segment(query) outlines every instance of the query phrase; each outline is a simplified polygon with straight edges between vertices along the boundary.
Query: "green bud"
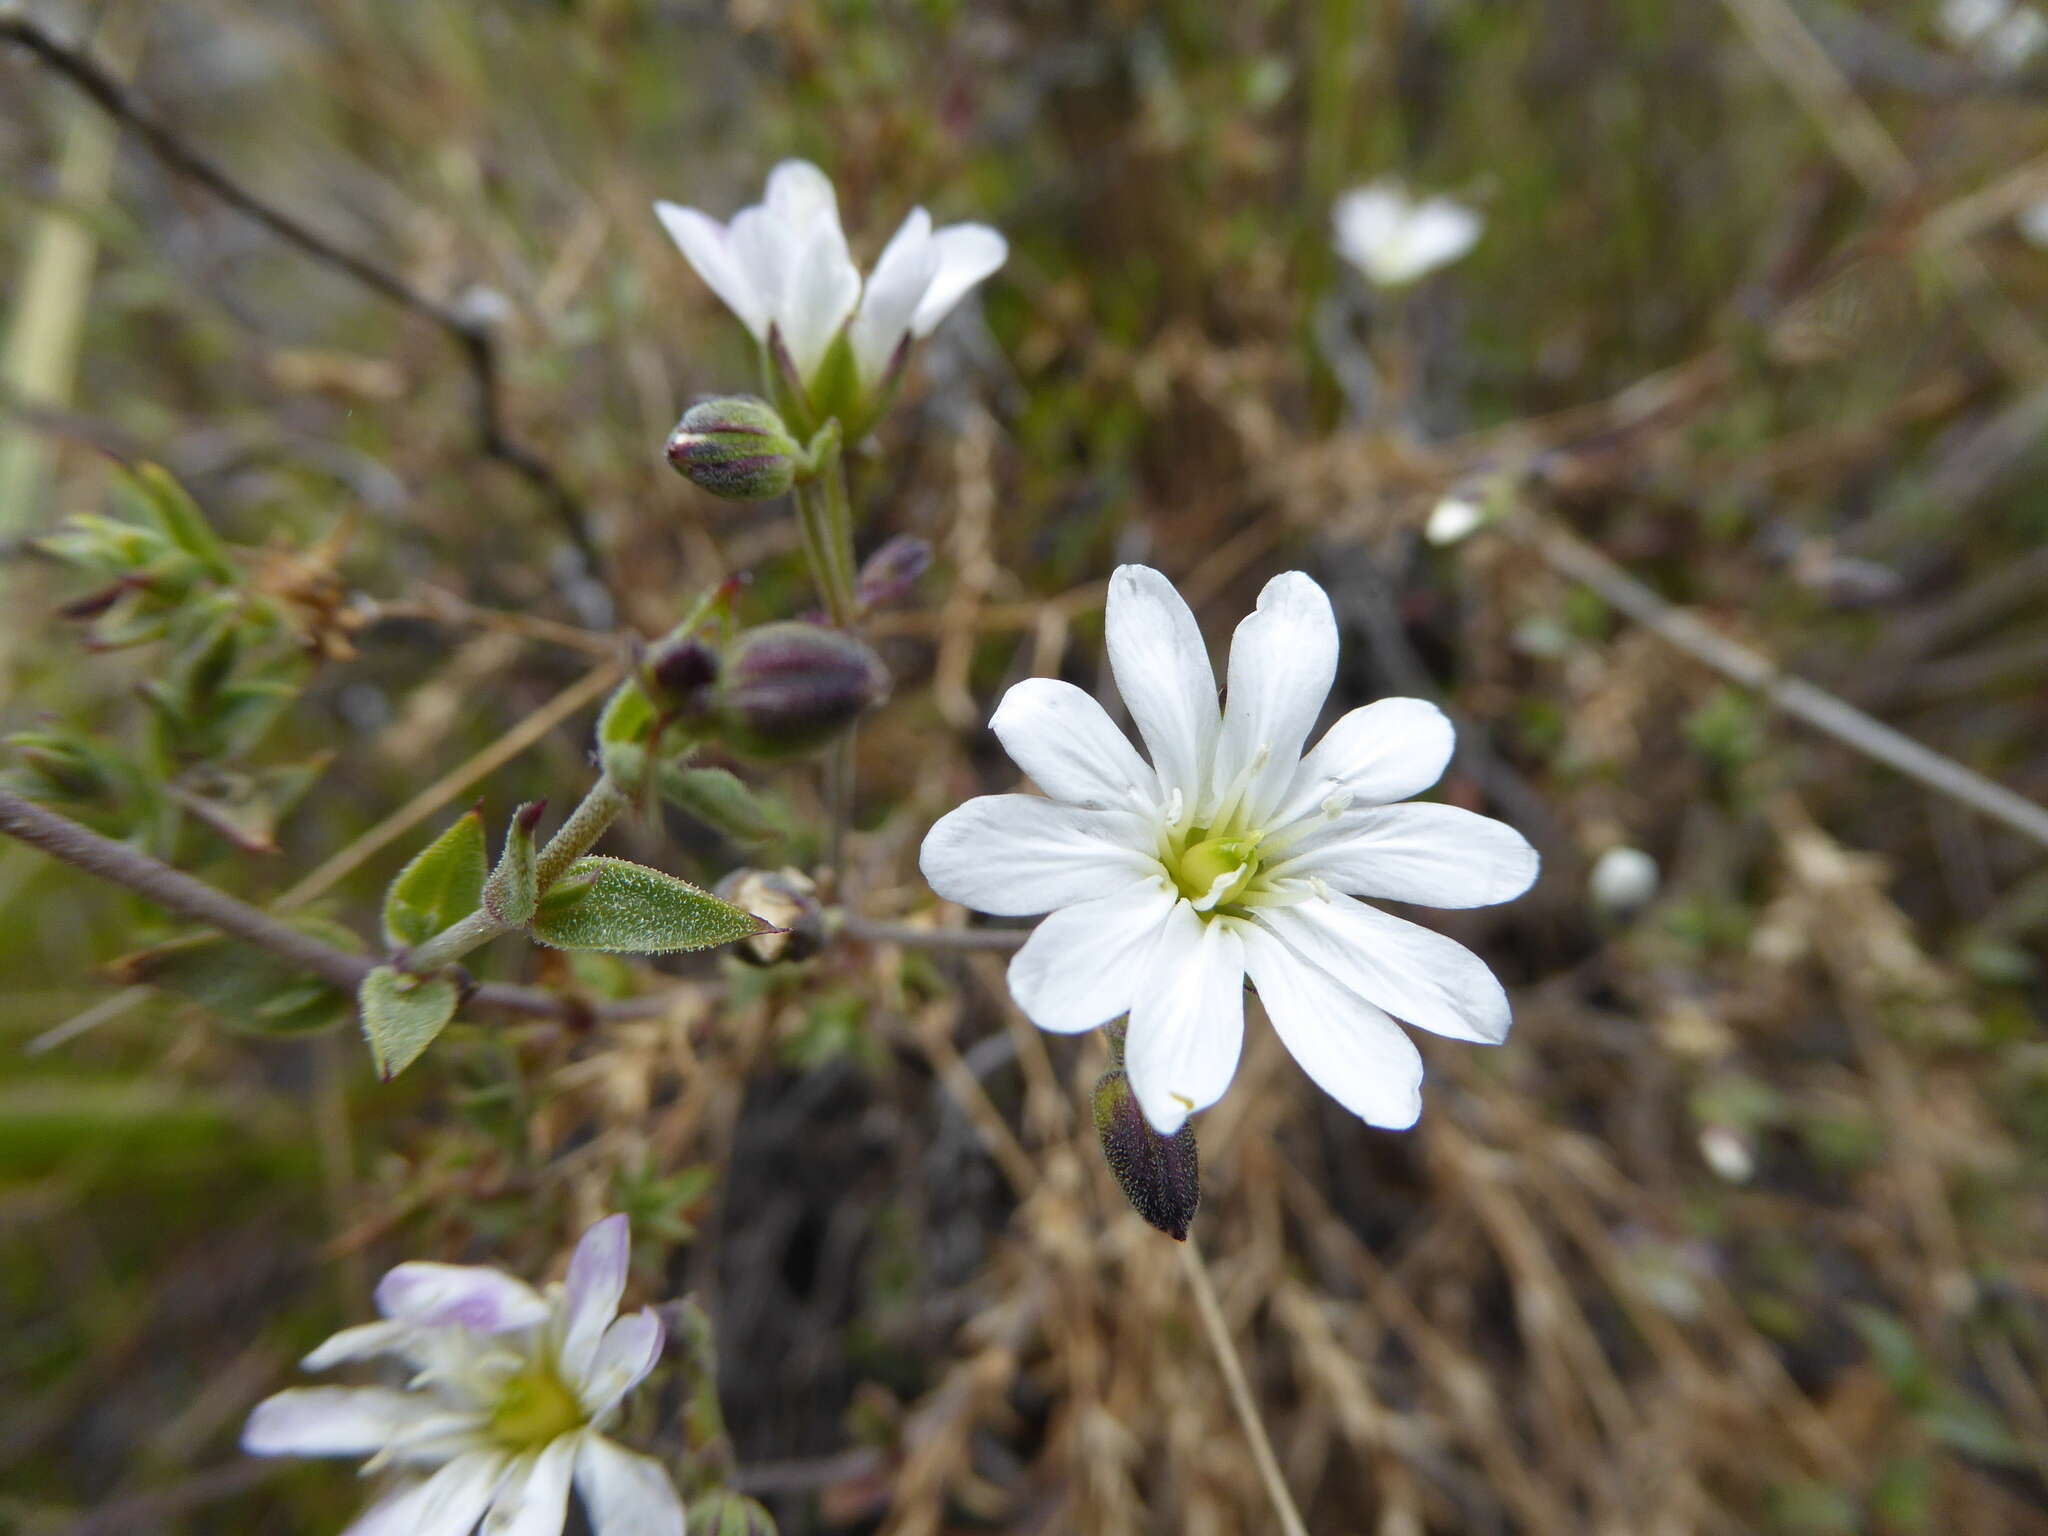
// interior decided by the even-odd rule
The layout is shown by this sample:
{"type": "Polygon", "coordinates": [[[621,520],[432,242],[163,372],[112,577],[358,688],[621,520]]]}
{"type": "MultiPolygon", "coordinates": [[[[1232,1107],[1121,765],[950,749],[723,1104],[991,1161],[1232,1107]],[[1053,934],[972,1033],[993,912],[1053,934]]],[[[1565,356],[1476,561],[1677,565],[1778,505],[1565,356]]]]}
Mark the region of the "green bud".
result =
{"type": "Polygon", "coordinates": [[[756,397],[734,396],[704,400],[687,411],[667,441],[666,454],[671,466],[701,488],[725,499],[754,500],[773,498],[790,491],[804,454],[773,407],[756,397]]]}
{"type": "Polygon", "coordinates": [[[686,1528],[694,1536],[778,1536],[777,1525],[764,1507],[750,1498],[721,1490],[704,1495],[691,1504],[687,1512],[686,1528]]]}
{"type": "MultiPolygon", "coordinates": [[[[1186,1122],[1172,1137],[1161,1136],[1149,1125],[1120,1065],[1100,1078],[1093,1093],[1094,1118],[1108,1166],[1127,1199],[1150,1225],[1180,1241],[1184,1241],[1200,1199],[1197,1146],[1192,1122],[1186,1122]]],[[[1121,1051],[1112,1052],[1120,1062],[1121,1051]]]]}
{"type": "Polygon", "coordinates": [[[798,756],[823,746],[886,696],[891,682],[886,668],[875,652],[852,634],[794,621],[766,625],[743,633],[727,653],[714,696],[721,738],[738,753],[761,758],[798,756]]]}

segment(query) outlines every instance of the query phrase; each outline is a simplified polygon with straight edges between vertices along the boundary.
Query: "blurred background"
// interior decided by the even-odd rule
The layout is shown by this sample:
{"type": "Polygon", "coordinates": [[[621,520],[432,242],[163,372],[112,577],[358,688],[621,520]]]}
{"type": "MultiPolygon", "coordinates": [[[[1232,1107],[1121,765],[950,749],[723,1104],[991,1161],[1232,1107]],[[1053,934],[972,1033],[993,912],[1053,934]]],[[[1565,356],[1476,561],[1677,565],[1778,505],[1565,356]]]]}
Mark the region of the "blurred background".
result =
{"type": "MultiPolygon", "coordinates": [[[[1426,1114],[1412,1134],[1372,1131],[1313,1089],[1257,1020],[1232,1093],[1201,1121],[1204,1247],[1288,1479],[1316,1533],[2019,1533],[2048,1531],[2048,1044],[2041,1032],[2048,865],[2040,843],[1799,720],[1672,644],[1663,609],[1623,613],[1599,552],[1700,624],[2036,803],[2048,797],[2048,248],[2048,60],[2005,6],[1991,24],[1901,0],[1437,0],[1128,4],[1006,0],[107,1],[12,10],[90,51],[157,121],[255,195],[495,340],[500,416],[480,427],[476,370],[448,327],[246,217],[20,46],[0,47],[0,253],[8,325],[0,415],[0,727],[29,736],[0,768],[246,899],[374,933],[377,895],[410,850],[479,798],[494,828],[526,797],[574,798],[623,631],[660,632],[705,585],[746,570],[751,620],[809,604],[787,511],[711,501],[666,469],[661,440],[694,395],[757,386],[751,345],[660,232],[656,196],[730,215],[786,154],[821,162],[864,262],[914,203],[1006,231],[1009,265],[919,353],[898,408],[854,464],[862,549],[911,533],[938,551],[914,601],[871,625],[898,685],[863,731],[848,884],[873,918],[930,920],[914,849],[945,808],[1016,779],[983,723],[1003,687],[1036,673],[1102,686],[1100,602],[1113,563],[1143,558],[1179,581],[1218,645],[1273,572],[1302,567],[1329,588],[1345,633],[1335,712],[1390,692],[1439,699],[1462,727],[1443,797],[1514,822],[1545,854],[1543,880],[1506,909],[1431,915],[1508,981],[1518,1024],[1499,1051],[1426,1040],[1426,1114]],[[116,460],[164,465],[290,617],[285,701],[259,740],[214,745],[170,802],[135,780],[161,648],[95,649],[82,579],[28,542],[117,501],[116,460]],[[1470,256],[1399,292],[1375,291],[1330,249],[1332,199],[1386,174],[1471,205],[1486,223],[1470,256]],[[1498,518],[1460,542],[1422,536],[1447,494],[1498,518]]],[[[402,1257],[491,1262],[539,1277],[602,1210],[633,1214],[642,1296],[698,1295],[714,1321],[733,1476],[798,1532],[1261,1532],[1271,1520],[1168,1240],[1136,1220],[1105,1173],[1085,1106],[1101,1042],[1039,1035],[1009,1008],[998,955],[850,941],[799,967],[590,961],[502,945],[479,971],[610,995],[670,986],[666,1016],[594,1029],[465,1023],[395,1085],[378,1085],[352,1027],[300,1028],[144,948],[183,931],[160,911],[9,842],[0,860],[0,1529],[122,1532],[337,1531],[361,1496],[352,1468],[242,1459],[240,1422],[402,1257]]],[[[616,848],[706,882],[759,855],[675,817],[613,834],[616,848]]],[[[815,860],[816,773],[748,774],[789,808],[773,858],[815,860]]]]}

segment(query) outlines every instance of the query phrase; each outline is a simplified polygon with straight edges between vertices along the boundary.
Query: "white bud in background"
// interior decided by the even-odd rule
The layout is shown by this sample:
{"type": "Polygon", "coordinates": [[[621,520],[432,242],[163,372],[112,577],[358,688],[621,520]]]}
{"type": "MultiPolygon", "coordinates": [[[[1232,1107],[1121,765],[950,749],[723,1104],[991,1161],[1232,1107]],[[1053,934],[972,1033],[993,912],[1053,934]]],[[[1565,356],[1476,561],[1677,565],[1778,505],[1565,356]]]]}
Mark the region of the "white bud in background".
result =
{"type": "Polygon", "coordinates": [[[1445,547],[1460,542],[1487,522],[1485,511],[1477,503],[1462,496],[1448,495],[1439,500],[1431,512],[1425,526],[1425,539],[1434,546],[1445,547]]]}
{"type": "Polygon", "coordinates": [[[1640,909],[1656,895],[1661,873],[1654,858],[1637,848],[1617,846],[1607,850],[1596,860],[1589,877],[1589,891],[1594,905],[1604,911],[1627,914],[1640,909]]]}
{"type": "Polygon", "coordinates": [[[1718,1177],[1730,1183],[1748,1183],[1755,1171],[1754,1156],[1745,1139],[1737,1132],[1725,1126],[1711,1125],[1700,1131],[1698,1142],[1703,1160],[1718,1177]]]}

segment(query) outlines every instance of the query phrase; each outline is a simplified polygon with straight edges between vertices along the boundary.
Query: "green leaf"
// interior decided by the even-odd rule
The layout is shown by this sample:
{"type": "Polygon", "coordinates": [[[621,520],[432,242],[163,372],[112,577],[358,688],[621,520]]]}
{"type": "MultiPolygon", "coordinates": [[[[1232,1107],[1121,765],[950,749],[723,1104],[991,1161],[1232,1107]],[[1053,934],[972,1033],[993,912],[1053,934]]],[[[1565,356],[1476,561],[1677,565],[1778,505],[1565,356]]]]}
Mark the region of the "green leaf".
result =
{"type": "Polygon", "coordinates": [[[533,801],[519,807],[507,831],[503,854],[483,888],[480,900],[493,919],[503,924],[522,926],[531,921],[538,905],[537,864],[535,830],[546,801],[533,801]]]}
{"type": "Polygon", "coordinates": [[[1988,1405],[1960,1390],[1942,1389],[1921,1417],[1921,1423],[1933,1439],[1954,1452],[1999,1465],[2020,1466],[2028,1462],[2024,1446],[1988,1405]]]}
{"type": "Polygon", "coordinates": [[[745,848],[762,848],[781,844],[789,838],[791,820],[785,807],[751,789],[728,770],[716,767],[685,768],[664,763],[657,783],[663,798],[687,814],[712,827],[745,848]]]}
{"type": "Polygon", "coordinates": [[[640,743],[649,732],[657,715],[653,703],[635,681],[629,679],[618,688],[608,701],[600,717],[597,733],[600,749],[640,743]]]}
{"type": "Polygon", "coordinates": [[[453,1018],[460,998],[456,984],[446,977],[412,977],[389,966],[378,966],[365,977],[357,994],[362,1027],[380,1077],[388,1082],[416,1060],[453,1018]]]}
{"type": "Polygon", "coordinates": [[[774,930],[758,918],[674,876],[623,860],[600,856],[581,859],[542,898],[531,928],[534,938],[548,946],[565,949],[636,953],[658,953],[714,947],[774,930]]]}
{"type": "MultiPolygon", "coordinates": [[[[344,990],[306,976],[302,970],[266,952],[210,931],[174,939],[116,960],[110,969],[119,980],[176,993],[202,1006],[224,1026],[243,1033],[279,1036],[310,1034],[339,1024],[353,1012],[353,1001],[344,990]]],[[[352,933],[324,919],[302,915],[287,920],[299,931],[352,952],[362,947],[352,933]]]]}
{"type": "Polygon", "coordinates": [[[386,941],[393,949],[421,943],[477,909],[481,898],[488,862],[481,814],[474,809],[459,819],[408,863],[387,889],[382,917],[386,941]]]}
{"type": "Polygon", "coordinates": [[[203,564],[211,576],[224,583],[233,583],[236,575],[225,548],[194,501],[163,468],[153,464],[143,464],[131,476],[132,483],[142,495],[157,524],[179,546],[203,564]]]}

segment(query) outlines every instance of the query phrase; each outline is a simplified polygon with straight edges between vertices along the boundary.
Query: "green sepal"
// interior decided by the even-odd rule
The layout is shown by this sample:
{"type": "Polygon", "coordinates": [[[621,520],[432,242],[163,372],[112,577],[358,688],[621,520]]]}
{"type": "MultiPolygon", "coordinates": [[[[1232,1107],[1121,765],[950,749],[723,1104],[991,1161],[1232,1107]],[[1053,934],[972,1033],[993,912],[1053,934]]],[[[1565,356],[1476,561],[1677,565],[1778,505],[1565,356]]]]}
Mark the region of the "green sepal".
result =
{"type": "Polygon", "coordinates": [[[455,822],[405,866],[387,889],[382,912],[385,940],[392,949],[419,944],[475,911],[481,900],[488,862],[481,814],[473,809],[455,822]]]}
{"type": "Polygon", "coordinates": [[[613,693],[600,717],[597,734],[600,759],[605,772],[637,801],[645,779],[648,745],[659,717],[656,707],[637,681],[628,679],[613,693]]]}
{"type": "MultiPolygon", "coordinates": [[[[147,986],[179,995],[201,1006],[223,1026],[240,1033],[273,1036],[295,1036],[318,1032],[345,1022],[355,1007],[345,990],[311,977],[295,966],[264,951],[209,931],[173,939],[118,959],[109,969],[123,984],[147,986]]],[[[358,940],[347,930],[322,918],[301,914],[287,920],[298,931],[351,952],[361,949],[358,940]]]]}
{"type": "Polygon", "coordinates": [[[363,1032],[379,1075],[387,1083],[415,1061],[454,1017],[461,996],[455,982],[444,976],[414,977],[385,965],[368,972],[360,986],[357,999],[363,1032]]]}
{"type": "Polygon", "coordinates": [[[523,926],[532,920],[538,905],[537,862],[535,831],[546,802],[538,801],[521,805],[509,825],[501,857],[482,888],[481,903],[495,921],[512,926],[523,926]]]}
{"type": "Polygon", "coordinates": [[[625,953],[661,953],[708,948],[773,931],[771,925],[701,889],[666,873],[616,858],[597,856],[579,859],[541,899],[530,930],[537,941],[554,948],[625,953]]]}
{"type": "Polygon", "coordinates": [[[793,827],[787,808],[749,787],[728,770],[716,767],[686,768],[671,762],[662,764],[657,784],[661,797],[691,817],[710,826],[743,847],[754,849],[778,846],[789,839],[793,827]]]}

